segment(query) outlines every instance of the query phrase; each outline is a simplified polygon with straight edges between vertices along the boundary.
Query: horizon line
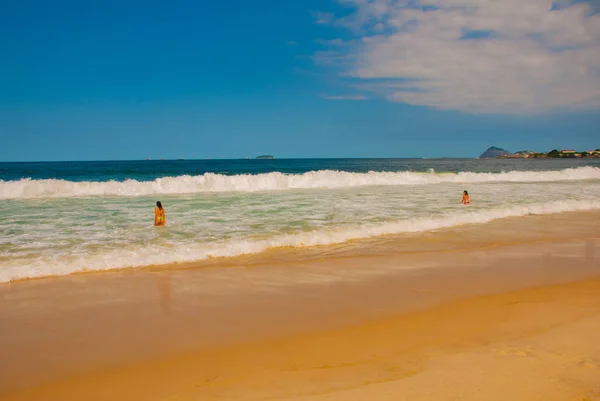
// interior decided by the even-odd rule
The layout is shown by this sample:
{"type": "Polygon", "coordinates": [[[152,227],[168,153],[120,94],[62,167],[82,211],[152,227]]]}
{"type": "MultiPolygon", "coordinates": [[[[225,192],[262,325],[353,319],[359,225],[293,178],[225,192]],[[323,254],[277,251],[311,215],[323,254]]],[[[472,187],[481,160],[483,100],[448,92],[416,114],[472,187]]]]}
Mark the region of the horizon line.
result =
{"type": "Polygon", "coordinates": [[[357,160],[374,159],[415,159],[420,160],[425,159],[429,159],[433,160],[438,159],[479,159],[479,156],[475,157],[467,156],[459,156],[453,157],[449,156],[431,157],[419,157],[413,156],[415,157],[287,157],[268,159],[259,159],[255,157],[241,158],[240,157],[234,158],[213,158],[191,159],[184,158],[170,159],[165,158],[163,159],[100,159],[78,160],[22,160],[4,161],[0,160],[0,163],[70,163],[93,162],[149,162],[172,161],[220,161],[243,160],[254,160],[262,162],[266,160],[336,160],[353,159],[357,160]]]}

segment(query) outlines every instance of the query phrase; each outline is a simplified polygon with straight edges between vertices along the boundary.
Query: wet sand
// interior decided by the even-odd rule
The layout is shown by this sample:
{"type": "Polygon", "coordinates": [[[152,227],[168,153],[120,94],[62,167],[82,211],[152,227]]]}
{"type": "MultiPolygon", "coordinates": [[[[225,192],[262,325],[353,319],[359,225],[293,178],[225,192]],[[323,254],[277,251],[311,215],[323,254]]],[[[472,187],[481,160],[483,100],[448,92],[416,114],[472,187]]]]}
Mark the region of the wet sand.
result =
{"type": "Polygon", "coordinates": [[[600,399],[600,264],[599,213],[577,213],[501,221],[426,234],[418,238],[383,238],[359,244],[350,251],[345,247],[307,251],[305,257],[294,250],[225,262],[215,261],[181,269],[157,268],[49,278],[0,285],[0,400],[226,400],[237,399],[330,400],[434,400],[587,400],[600,399]],[[413,241],[422,247],[406,248],[413,241]]]}

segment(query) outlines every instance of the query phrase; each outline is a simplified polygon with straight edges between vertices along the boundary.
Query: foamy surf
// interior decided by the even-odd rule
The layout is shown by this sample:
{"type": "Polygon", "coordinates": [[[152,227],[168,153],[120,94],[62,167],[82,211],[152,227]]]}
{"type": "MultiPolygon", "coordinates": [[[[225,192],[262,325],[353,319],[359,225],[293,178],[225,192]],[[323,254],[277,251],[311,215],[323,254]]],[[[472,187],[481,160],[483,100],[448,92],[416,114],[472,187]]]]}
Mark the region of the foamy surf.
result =
{"type": "Polygon", "coordinates": [[[356,173],[328,170],[313,171],[302,174],[287,174],[276,172],[259,174],[227,175],[208,173],[196,176],[187,175],[159,178],[152,181],[127,180],[123,181],[92,181],[76,182],[57,179],[35,180],[26,178],[14,181],[0,181],[0,199],[62,198],[107,196],[114,197],[132,197],[156,195],[172,195],[217,192],[241,192],[282,191],[296,189],[338,189],[369,186],[394,186],[429,185],[448,183],[460,183],[464,184],[506,182],[522,183],[600,180],[600,168],[589,167],[572,168],[556,171],[514,171],[498,173],[485,173],[463,172],[456,173],[380,172],[356,173]]]}
{"type": "Polygon", "coordinates": [[[310,231],[276,235],[261,239],[245,238],[182,244],[164,244],[160,246],[143,246],[135,248],[116,248],[108,252],[86,254],[82,256],[53,254],[52,256],[41,256],[32,260],[8,259],[0,269],[0,282],[57,275],[64,275],[85,271],[96,271],[154,265],[184,263],[204,260],[211,257],[229,257],[247,254],[255,254],[277,247],[305,247],[336,244],[352,240],[363,239],[386,235],[421,232],[454,227],[470,224],[482,224],[498,219],[536,214],[540,215],[578,211],[600,210],[600,201],[592,200],[571,200],[513,206],[487,210],[464,210],[459,213],[448,213],[435,219],[421,218],[398,220],[377,224],[369,224],[349,226],[336,226],[310,231]]]}

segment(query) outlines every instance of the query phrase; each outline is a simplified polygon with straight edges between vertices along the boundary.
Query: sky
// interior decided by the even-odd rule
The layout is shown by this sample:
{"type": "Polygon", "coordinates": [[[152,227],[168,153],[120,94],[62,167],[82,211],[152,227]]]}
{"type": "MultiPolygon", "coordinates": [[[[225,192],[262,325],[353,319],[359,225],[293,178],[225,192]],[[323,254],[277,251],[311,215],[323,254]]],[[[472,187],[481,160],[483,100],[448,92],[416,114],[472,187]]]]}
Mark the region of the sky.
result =
{"type": "Polygon", "coordinates": [[[600,147],[600,0],[579,1],[517,0],[273,0],[213,2],[199,1],[62,1],[24,0],[0,3],[0,161],[101,160],[233,158],[270,154],[280,158],[356,157],[476,157],[491,145],[515,152],[521,150],[548,151],[555,148],[593,149],[600,147]]]}

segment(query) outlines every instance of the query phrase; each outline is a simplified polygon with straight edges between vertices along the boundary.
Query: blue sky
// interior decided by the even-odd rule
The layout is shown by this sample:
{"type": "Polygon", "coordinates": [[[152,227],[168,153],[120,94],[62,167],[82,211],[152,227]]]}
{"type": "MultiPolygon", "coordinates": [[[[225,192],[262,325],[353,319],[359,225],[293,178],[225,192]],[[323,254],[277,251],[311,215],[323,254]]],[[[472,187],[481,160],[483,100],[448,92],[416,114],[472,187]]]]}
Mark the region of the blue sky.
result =
{"type": "Polygon", "coordinates": [[[182,2],[126,1],[23,1],[0,3],[0,161],[59,160],[100,160],[158,158],[238,158],[268,153],[280,157],[475,157],[492,144],[509,150],[567,148],[600,148],[600,27],[597,1],[583,2],[532,0],[525,8],[520,0],[485,0],[465,12],[467,0],[428,1],[376,0],[182,2]]]}

